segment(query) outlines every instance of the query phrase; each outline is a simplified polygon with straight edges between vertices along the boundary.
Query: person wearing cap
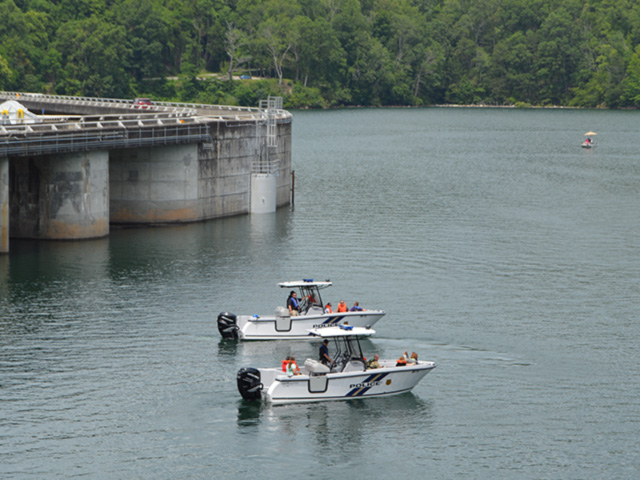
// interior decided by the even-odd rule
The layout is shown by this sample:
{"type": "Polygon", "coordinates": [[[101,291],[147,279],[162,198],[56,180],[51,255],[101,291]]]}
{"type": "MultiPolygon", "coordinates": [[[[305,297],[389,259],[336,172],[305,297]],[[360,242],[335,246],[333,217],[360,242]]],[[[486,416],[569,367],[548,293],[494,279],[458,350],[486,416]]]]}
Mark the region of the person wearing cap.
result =
{"type": "Polygon", "coordinates": [[[332,312],[332,307],[331,303],[327,303],[325,307],[324,312],[326,314],[331,314],[332,312]]]}
{"type": "Polygon", "coordinates": [[[329,340],[325,338],[322,344],[319,349],[319,361],[328,366],[329,366],[333,363],[329,355],[328,346],[329,340]]]}
{"type": "Polygon", "coordinates": [[[299,314],[299,310],[300,306],[298,301],[296,292],[292,290],[287,300],[287,306],[289,310],[290,315],[293,316],[298,316],[299,314]]]}

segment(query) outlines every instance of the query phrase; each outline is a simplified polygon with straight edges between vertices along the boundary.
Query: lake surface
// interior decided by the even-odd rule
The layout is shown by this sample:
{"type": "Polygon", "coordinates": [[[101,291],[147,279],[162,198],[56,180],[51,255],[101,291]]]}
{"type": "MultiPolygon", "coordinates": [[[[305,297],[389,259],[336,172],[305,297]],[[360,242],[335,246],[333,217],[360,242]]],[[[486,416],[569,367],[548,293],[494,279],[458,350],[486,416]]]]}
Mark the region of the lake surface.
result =
{"type": "Polygon", "coordinates": [[[224,478],[315,478],[632,479],[640,472],[640,210],[639,112],[431,108],[293,112],[293,164],[296,174],[295,208],[180,227],[112,231],[108,239],[79,242],[10,241],[11,255],[0,256],[0,475],[3,479],[110,478],[197,479],[224,478]],[[276,283],[303,278],[330,279],[335,283],[322,299],[385,309],[388,314],[376,325],[377,335],[364,342],[365,354],[394,358],[407,349],[439,364],[410,394],[384,399],[273,407],[243,403],[236,389],[235,376],[239,367],[276,365],[291,352],[299,359],[316,356],[317,344],[287,341],[242,343],[221,341],[215,324],[218,312],[270,313],[287,298],[276,283]],[[598,131],[596,149],[580,149],[584,131],[598,131]]]}

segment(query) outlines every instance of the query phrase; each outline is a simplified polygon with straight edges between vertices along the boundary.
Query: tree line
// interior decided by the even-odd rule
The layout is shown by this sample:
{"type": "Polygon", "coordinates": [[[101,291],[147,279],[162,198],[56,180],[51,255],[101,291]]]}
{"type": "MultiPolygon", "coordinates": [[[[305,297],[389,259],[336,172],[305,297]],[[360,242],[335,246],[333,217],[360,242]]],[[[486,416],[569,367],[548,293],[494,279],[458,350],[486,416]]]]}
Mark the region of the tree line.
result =
{"type": "Polygon", "coordinates": [[[521,105],[557,105],[612,108],[635,108],[640,106],[640,2],[633,0],[57,0],[0,0],[0,89],[73,95],[126,98],[137,96],[203,103],[253,105],[268,95],[284,96],[286,108],[349,106],[460,104],[521,105]],[[239,80],[241,74],[252,80],[239,80]]]}

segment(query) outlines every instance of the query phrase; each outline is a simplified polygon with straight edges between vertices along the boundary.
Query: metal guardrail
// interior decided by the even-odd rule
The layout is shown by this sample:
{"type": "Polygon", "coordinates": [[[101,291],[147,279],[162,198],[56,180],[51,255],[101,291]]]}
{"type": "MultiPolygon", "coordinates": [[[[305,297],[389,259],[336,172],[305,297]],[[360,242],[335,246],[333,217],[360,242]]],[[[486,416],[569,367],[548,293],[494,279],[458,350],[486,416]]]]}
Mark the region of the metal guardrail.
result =
{"type": "Polygon", "coordinates": [[[0,92],[0,99],[20,100],[56,104],[120,107],[124,110],[122,114],[96,115],[59,115],[52,117],[43,116],[38,123],[0,124],[0,156],[11,155],[24,156],[106,148],[120,148],[200,141],[212,141],[206,123],[221,122],[240,126],[244,121],[252,123],[265,123],[274,116],[281,122],[291,122],[291,114],[281,108],[268,111],[258,108],[183,103],[157,102],[145,109],[136,108],[131,100],[102,98],[74,97],[16,92],[0,92]]]}
{"type": "Polygon", "coordinates": [[[110,125],[89,126],[76,130],[72,127],[53,131],[33,131],[28,135],[10,136],[0,136],[0,156],[6,155],[21,156],[50,154],[103,149],[136,147],[198,142],[213,142],[206,122],[186,122],[182,123],[178,120],[172,123],[166,122],[147,125],[140,121],[110,125]]]}
{"type": "Polygon", "coordinates": [[[125,99],[82,97],[78,97],[58,95],[49,95],[37,93],[14,92],[8,91],[0,91],[0,99],[21,101],[20,100],[36,101],[42,103],[87,106],[104,107],[114,107],[137,111],[145,111],[156,113],[163,112],[180,113],[184,115],[198,115],[202,111],[211,111],[228,112],[237,115],[244,115],[249,114],[260,115],[264,113],[260,108],[250,107],[231,106],[176,102],[163,102],[155,101],[150,105],[134,105],[132,100],[125,99]]]}

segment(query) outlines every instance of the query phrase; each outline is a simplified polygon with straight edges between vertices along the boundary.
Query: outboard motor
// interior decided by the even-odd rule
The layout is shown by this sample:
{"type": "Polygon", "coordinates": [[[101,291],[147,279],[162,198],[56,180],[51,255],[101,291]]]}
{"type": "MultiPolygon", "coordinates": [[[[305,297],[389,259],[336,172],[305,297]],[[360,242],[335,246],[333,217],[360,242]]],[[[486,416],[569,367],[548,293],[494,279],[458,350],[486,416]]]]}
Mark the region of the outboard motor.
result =
{"type": "Polygon", "coordinates": [[[237,317],[235,314],[227,312],[223,312],[218,315],[217,321],[218,325],[218,329],[221,335],[225,339],[229,339],[238,340],[238,334],[237,317]]]}
{"type": "Polygon", "coordinates": [[[261,392],[263,388],[263,384],[260,382],[261,378],[259,370],[255,368],[247,367],[239,370],[237,374],[237,387],[244,400],[249,401],[261,400],[261,392]]]}

